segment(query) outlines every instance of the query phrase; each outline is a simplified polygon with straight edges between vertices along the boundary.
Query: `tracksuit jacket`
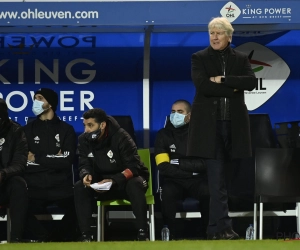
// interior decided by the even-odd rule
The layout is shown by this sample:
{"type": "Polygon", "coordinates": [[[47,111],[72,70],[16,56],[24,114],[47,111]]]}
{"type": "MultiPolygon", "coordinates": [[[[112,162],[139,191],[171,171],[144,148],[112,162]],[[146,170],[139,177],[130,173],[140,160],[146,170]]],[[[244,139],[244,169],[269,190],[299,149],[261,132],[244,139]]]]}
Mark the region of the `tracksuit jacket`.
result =
{"type": "Polygon", "coordinates": [[[102,138],[90,144],[85,138],[84,133],[79,136],[79,142],[78,146],[80,178],[83,179],[88,174],[93,175],[93,181],[100,181],[103,179],[113,179],[119,187],[125,185],[127,180],[122,173],[124,170],[129,169],[133,175],[133,177],[142,176],[147,182],[149,179],[149,173],[147,169],[140,160],[135,143],[128,133],[123,129],[119,125],[113,117],[109,116],[106,125],[106,131],[102,138]]]}
{"type": "Polygon", "coordinates": [[[43,121],[38,118],[24,126],[24,130],[27,138],[29,151],[35,154],[35,162],[29,162],[25,173],[25,177],[28,187],[29,194],[33,195],[33,193],[38,196],[41,195],[49,198],[50,199],[59,199],[71,196],[73,195],[73,166],[72,166],[76,152],[76,135],[73,127],[60,119],[55,115],[52,120],[47,120],[43,121]],[[61,154],[58,154],[60,150],[61,154]]]}
{"type": "Polygon", "coordinates": [[[196,177],[195,173],[204,174],[206,170],[205,162],[201,158],[187,157],[186,154],[188,133],[189,123],[182,126],[183,127],[176,128],[168,121],[166,127],[158,131],[156,136],[155,147],[155,156],[157,164],[158,169],[161,175],[163,175],[165,179],[170,178],[186,179],[196,177]],[[172,160],[177,160],[173,163],[172,160]]]}
{"type": "Polygon", "coordinates": [[[7,135],[3,138],[0,137],[0,153],[1,155],[0,170],[3,174],[4,181],[8,179],[12,176],[16,176],[18,175],[22,176],[25,170],[27,160],[28,150],[26,138],[22,127],[18,124],[10,120],[11,125],[7,135]]]}

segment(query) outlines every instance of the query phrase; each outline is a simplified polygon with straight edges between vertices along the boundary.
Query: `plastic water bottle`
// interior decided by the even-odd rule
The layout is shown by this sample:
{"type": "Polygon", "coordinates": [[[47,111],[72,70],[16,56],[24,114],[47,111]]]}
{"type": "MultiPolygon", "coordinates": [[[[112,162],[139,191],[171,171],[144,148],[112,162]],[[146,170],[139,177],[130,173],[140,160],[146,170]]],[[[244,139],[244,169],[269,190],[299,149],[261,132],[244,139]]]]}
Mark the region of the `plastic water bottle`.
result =
{"type": "Polygon", "coordinates": [[[254,240],[254,229],[252,224],[250,224],[248,228],[246,230],[246,235],[245,239],[248,240],[254,240]]]}
{"type": "Polygon", "coordinates": [[[164,225],[164,226],[161,231],[161,237],[162,241],[169,241],[169,238],[170,232],[167,226],[168,225],[164,225]]]}

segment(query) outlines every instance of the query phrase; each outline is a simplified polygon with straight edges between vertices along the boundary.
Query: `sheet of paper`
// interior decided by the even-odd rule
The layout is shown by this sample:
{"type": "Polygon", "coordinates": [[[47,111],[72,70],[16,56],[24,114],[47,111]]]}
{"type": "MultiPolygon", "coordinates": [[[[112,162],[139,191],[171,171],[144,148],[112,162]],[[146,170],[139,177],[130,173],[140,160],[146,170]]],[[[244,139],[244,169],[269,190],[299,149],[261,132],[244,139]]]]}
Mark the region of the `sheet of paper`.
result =
{"type": "Polygon", "coordinates": [[[111,186],[112,186],[112,182],[106,182],[102,184],[94,183],[89,186],[95,190],[110,190],[111,186]]]}

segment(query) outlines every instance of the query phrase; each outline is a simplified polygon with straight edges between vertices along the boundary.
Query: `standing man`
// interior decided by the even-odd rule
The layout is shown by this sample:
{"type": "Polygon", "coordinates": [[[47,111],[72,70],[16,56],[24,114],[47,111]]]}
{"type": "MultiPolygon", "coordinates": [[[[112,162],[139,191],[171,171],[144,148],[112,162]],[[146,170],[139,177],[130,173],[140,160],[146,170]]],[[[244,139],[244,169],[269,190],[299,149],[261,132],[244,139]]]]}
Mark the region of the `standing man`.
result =
{"type": "Polygon", "coordinates": [[[29,201],[29,216],[27,226],[37,239],[41,241],[66,241],[75,240],[76,220],[76,213],[74,204],[73,185],[73,164],[76,151],[76,135],[73,127],[65,122],[60,120],[55,113],[58,103],[58,94],[51,89],[46,88],[42,88],[35,92],[32,110],[37,117],[35,120],[27,124],[24,128],[28,143],[29,150],[28,157],[28,165],[25,174],[25,179],[28,185],[29,201]],[[39,209],[44,209],[50,205],[56,205],[64,211],[64,216],[52,233],[48,232],[36,218],[33,214],[39,209]]]}
{"type": "Polygon", "coordinates": [[[141,161],[138,155],[136,146],[133,140],[127,132],[121,128],[114,118],[106,115],[105,111],[99,108],[95,108],[87,111],[83,115],[84,133],[79,136],[79,143],[78,145],[80,177],[82,179],[75,184],[75,202],[77,215],[80,229],[82,234],[81,241],[87,242],[92,241],[92,231],[91,233],[93,204],[96,205],[95,196],[100,200],[123,199],[128,199],[131,203],[133,212],[136,218],[136,222],[138,233],[137,240],[143,241],[148,240],[147,209],[145,194],[148,187],[149,172],[141,161]],[[96,183],[100,184],[109,183],[112,185],[109,191],[96,191],[90,185],[96,183]]]}
{"type": "Polygon", "coordinates": [[[4,100],[0,98],[0,205],[8,205],[10,210],[11,220],[11,242],[22,242],[25,221],[27,213],[28,203],[27,189],[25,180],[21,177],[24,173],[27,159],[28,149],[26,138],[22,128],[20,125],[10,120],[8,114],[8,108],[4,100]]]}
{"type": "Polygon", "coordinates": [[[203,228],[206,229],[208,221],[208,213],[209,195],[205,162],[200,158],[194,158],[186,156],[189,123],[191,115],[191,106],[189,102],[185,100],[178,100],[173,103],[170,116],[170,124],[168,121],[164,129],[158,130],[155,143],[155,156],[156,164],[159,170],[160,175],[164,176],[162,190],[162,212],[165,226],[167,224],[170,231],[171,238],[176,238],[175,232],[176,230],[176,209],[178,200],[183,200],[188,197],[191,197],[198,200],[200,205],[200,209],[203,228]]]}
{"type": "Polygon", "coordinates": [[[189,130],[188,150],[187,153],[191,156],[201,157],[206,159],[210,196],[210,210],[209,225],[207,231],[208,239],[236,239],[240,237],[233,231],[231,219],[228,216],[228,199],[225,181],[224,164],[234,158],[242,158],[251,156],[251,149],[248,111],[244,99],[244,90],[252,91],[258,82],[251,68],[247,55],[231,48],[230,45],[234,29],[228,20],[222,17],[212,19],[208,26],[210,41],[210,46],[203,50],[197,52],[192,55],[192,79],[196,89],[196,93],[192,107],[192,113],[189,130]]]}

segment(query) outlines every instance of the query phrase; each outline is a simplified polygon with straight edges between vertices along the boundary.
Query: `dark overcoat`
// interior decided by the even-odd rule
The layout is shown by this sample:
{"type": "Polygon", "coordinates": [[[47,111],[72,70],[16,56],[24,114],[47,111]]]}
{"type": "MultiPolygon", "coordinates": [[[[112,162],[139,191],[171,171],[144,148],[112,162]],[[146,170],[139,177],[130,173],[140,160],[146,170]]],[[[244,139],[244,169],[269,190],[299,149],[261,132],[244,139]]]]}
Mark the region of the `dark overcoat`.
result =
{"type": "Polygon", "coordinates": [[[226,81],[220,84],[210,81],[210,77],[223,75],[219,52],[214,50],[210,47],[192,54],[192,79],[196,89],[196,92],[192,106],[192,110],[189,131],[187,155],[208,158],[215,158],[215,151],[217,111],[217,105],[219,97],[224,97],[229,98],[230,104],[232,135],[232,158],[242,158],[251,156],[251,145],[250,138],[249,117],[247,108],[244,99],[244,90],[252,91],[256,86],[257,82],[249,61],[247,55],[229,47],[228,55],[225,72],[226,72],[226,81]],[[234,89],[240,90],[235,93],[234,89]]]}

